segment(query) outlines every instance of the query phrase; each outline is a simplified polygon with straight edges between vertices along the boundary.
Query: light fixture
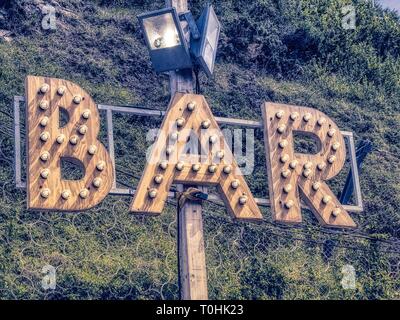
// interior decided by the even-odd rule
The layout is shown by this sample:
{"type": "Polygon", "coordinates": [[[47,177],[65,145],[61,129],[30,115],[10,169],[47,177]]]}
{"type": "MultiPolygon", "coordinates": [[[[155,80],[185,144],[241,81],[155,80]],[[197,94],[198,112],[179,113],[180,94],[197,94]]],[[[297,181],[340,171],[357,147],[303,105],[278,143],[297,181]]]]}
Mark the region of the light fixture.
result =
{"type": "Polygon", "coordinates": [[[221,27],[217,17],[213,8],[210,4],[203,11],[200,17],[196,23],[198,29],[201,36],[197,39],[194,37],[191,38],[191,44],[190,48],[192,53],[196,60],[196,62],[202,69],[206,73],[208,77],[212,76],[214,69],[216,54],[220,31],[221,27]]]}
{"type": "Polygon", "coordinates": [[[172,7],[139,15],[138,18],[145,36],[147,46],[154,69],[158,72],[163,72],[167,71],[191,68],[192,64],[190,55],[188,45],[184,37],[184,35],[176,9],[172,7]]]}

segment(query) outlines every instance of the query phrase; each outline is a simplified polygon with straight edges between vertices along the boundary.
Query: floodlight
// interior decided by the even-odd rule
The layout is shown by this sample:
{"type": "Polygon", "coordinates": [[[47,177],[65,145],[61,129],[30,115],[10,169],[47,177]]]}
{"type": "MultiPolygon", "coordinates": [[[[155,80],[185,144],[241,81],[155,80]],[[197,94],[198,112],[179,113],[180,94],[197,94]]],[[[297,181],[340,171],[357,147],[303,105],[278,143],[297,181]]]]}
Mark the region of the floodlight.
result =
{"type": "Polygon", "coordinates": [[[158,72],[163,72],[173,70],[177,70],[191,68],[192,64],[188,46],[185,39],[178,15],[175,8],[167,8],[165,9],[159,10],[139,15],[138,18],[145,35],[146,42],[154,69],[158,72]]]}
{"type": "Polygon", "coordinates": [[[204,10],[197,23],[198,28],[201,35],[201,37],[197,40],[193,38],[191,40],[191,51],[197,62],[208,76],[211,77],[213,73],[216,54],[220,31],[221,27],[212,5],[208,5],[204,10]]]}

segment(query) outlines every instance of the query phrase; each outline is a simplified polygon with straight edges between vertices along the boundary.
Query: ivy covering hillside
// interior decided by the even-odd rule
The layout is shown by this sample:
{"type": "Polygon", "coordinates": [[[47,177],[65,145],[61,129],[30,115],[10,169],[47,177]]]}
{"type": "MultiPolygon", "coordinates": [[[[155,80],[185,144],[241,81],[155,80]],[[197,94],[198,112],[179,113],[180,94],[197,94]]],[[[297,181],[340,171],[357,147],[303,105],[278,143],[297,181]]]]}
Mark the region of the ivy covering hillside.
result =
{"type": "MultiPolygon", "coordinates": [[[[355,231],[323,229],[310,211],[303,210],[303,224],[287,227],[272,222],[270,209],[261,208],[266,221],[260,224],[232,221],[224,209],[208,202],[204,205],[205,236],[210,299],[400,299],[400,16],[363,0],[253,0],[211,0],[222,25],[214,79],[200,76],[201,89],[215,115],[260,120],[262,102],[269,101],[313,107],[329,115],[342,130],[354,132],[356,142],[367,139],[373,142],[374,150],[364,161],[360,176],[365,211],[351,215],[360,227],[355,231]],[[350,4],[356,7],[356,29],[343,29],[341,8],[350,4]],[[345,290],[341,284],[344,265],[354,266],[357,288],[345,290]]],[[[28,74],[67,79],[76,83],[88,91],[97,103],[165,110],[169,102],[168,77],[153,71],[136,16],[141,13],[162,8],[164,0],[97,0],[16,0],[0,2],[0,30],[7,30],[7,37],[0,36],[0,299],[178,299],[176,228],[176,201],[172,198],[160,217],[145,217],[128,214],[131,197],[109,196],[96,208],[80,213],[33,212],[26,210],[26,191],[14,187],[14,157],[13,96],[24,95],[24,79],[28,74]],[[43,30],[41,7],[45,4],[54,5],[57,13],[57,30],[43,30]],[[53,265],[57,271],[57,285],[55,290],[42,289],[42,267],[53,265]]],[[[145,164],[145,153],[152,142],[145,140],[148,130],[159,126],[162,118],[145,118],[116,114],[114,120],[117,177],[119,185],[132,188],[137,185],[145,164]]],[[[263,136],[262,131],[256,130],[256,167],[254,173],[246,178],[255,196],[266,197],[268,193],[263,136]]],[[[337,195],[342,190],[348,171],[348,164],[345,170],[329,184],[337,195]]],[[[198,16],[206,1],[195,0],[189,2],[193,15],[198,16]]],[[[313,146],[307,141],[299,141],[297,148],[306,151],[313,146]]],[[[102,122],[101,140],[106,143],[106,127],[102,122]]]]}

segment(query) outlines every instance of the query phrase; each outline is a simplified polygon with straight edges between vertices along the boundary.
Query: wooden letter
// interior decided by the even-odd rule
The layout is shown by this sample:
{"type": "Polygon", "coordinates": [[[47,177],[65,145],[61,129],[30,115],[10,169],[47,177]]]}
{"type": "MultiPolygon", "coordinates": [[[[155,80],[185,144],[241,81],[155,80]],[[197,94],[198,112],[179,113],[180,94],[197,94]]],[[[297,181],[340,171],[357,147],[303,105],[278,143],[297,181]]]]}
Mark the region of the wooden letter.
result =
{"type": "Polygon", "coordinates": [[[27,181],[28,209],[43,210],[72,211],[89,209],[99,203],[107,195],[111,188],[113,179],[113,168],[111,159],[106,149],[97,139],[100,124],[99,113],[93,100],[86,92],[77,85],[71,82],[59,79],[29,76],[26,78],[27,124],[27,181]],[[63,158],[75,162],[84,168],[84,177],[80,180],[63,180],[61,174],[61,162],[63,158]],[[68,115],[68,123],[60,129],[59,124],[60,108],[64,109],[68,115]]]}
{"type": "Polygon", "coordinates": [[[344,165],[346,152],[343,136],[335,123],[320,111],[310,108],[270,103],[265,103],[262,107],[264,122],[264,131],[270,196],[274,220],[287,223],[297,223],[302,221],[299,195],[299,191],[304,201],[313,212],[322,225],[337,227],[343,227],[354,228],[356,225],[325,182],[338,174],[344,165]],[[294,152],[293,137],[293,132],[300,132],[312,137],[316,140],[320,150],[315,155],[307,154],[299,154],[294,152]]]}
{"type": "Polygon", "coordinates": [[[160,133],[153,147],[142,177],[137,188],[130,210],[137,213],[160,214],[165,204],[172,183],[209,186],[216,186],[230,214],[234,217],[240,219],[262,219],[260,211],[232,155],[205,99],[200,95],[177,93],[171,102],[163,122],[160,133]],[[188,140],[193,132],[200,141],[200,148],[206,150],[204,160],[200,157],[197,149],[189,156],[188,140]]]}

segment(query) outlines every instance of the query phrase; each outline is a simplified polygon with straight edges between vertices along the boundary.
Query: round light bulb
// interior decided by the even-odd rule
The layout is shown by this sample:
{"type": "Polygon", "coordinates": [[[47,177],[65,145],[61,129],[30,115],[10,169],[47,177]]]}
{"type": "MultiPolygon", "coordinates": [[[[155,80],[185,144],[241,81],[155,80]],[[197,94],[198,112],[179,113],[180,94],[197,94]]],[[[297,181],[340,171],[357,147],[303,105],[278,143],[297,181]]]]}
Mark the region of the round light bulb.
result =
{"type": "Polygon", "coordinates": [[[50,156],[49,152],[46,151],[44,152],[40,155],[40,159],[43,161],[45,161],[49,160],[50,156]]]}
{"type": "Polygon", "coordinates": [[[291,209],[294,205],[294,201],[292,200],[287,200],[289,201],[285,202],[285,208],[287,209],[291,209]]]}
{"type": "Polygon", "coordinates": [[[166,155],[170,155],[174,152],[174,148],[172,146],[168,146],[165,151],[166,153],[166,155]]]}
{"type": "Polygon", "coordinates": [[[328,159],[328,163],[330,164],[333,164],[336,160],[336,156],[332,156],[334,155],[330,156],[328,159]]]}
{"type": "Polygon", "coordinates": [[[43,127],[47,126],[48,122],[49,122],[49,118],[47,116],[43,117],[40,121],[40,125],[43,127]]]}
{"type": "Polygon", "coordinates": [[[217,135],[213,135],[209,137],[209,141],[211,144],[215,144],[218,140],[218,136],[217,135]]]}
{"type": "Polygon", "coordinates": [[[59,96],[63,96],[66,90],[65,86],[61,86],[57,89],[57,93],[59,96]]]}
{"type": "Polygon", "coordinates": [[[161,184],[163,180],[163,176],[161,175],[156,175],[154,178],[154,182],[157,184],[161,184]]]}
{"type": "Polygon", "coordinates": [[[291,113],[290,118],[293,122],[294,121],[299,117],[299,114],[296,112],[292,112],[294,113],[291,113]]]}
{"type": "Polygon", "coordinates": [[[191,112],[195,110],[196,106],[196,103],[193,101],[192,101],[188,103],[187,106],[187,110],[191,112]]]}
{"type": "Polygon", "coordinates": [[[50,193],[50,189],[46,188],[42,189],[40,193],[41,197],[47,199],[50,195],[51,191],[50,193]]]}
{"type": "Polygon", "coordinates": [[[47,84],[43,84],[40,88],[40,93],[45,94],[47,92],[48,92],[49,89],[49,85],[47,84]]]}
{"type": "Polygon", "coordinates": [[[95,155],[97,151],[97,147],[94,145],[90,145],[88,149],[88,153],[91,155],[95,155]]]}
{"type": "Polygon", "coordinates": [[[179,134],[178,132],[173,132],[175,133],[171,133],[170,138],[171,141],[174,142],[178,140],[179,134]]]}
{"type": "Polygon", "coordinates": [[[76,135],[72,135],[74,136],[71,136],[69,142],[70,140],[70,144],[75,145],[77,144],[79,140],[77,136],[76,135]]]}
{"type": "Polygon", "coordinates": [[[284,111],[283,110],[279,110],[275,115],[277,119],[282,119],[282,118],[284,115],[284,111]]]}
{"type": "Polygon", "coordinates": [[[285,139],[279,142],[279,146],[282,150],[283,149],[288,145],[288,141],[285,139]]]}
{"type": "Polygon", "coordinates": [[[339,216],[341,212],[341,209],[339,208],[334,208],[336,209],[332,210],[332,215],[335,217],[339,216]]]}
{"type": "Polygon", "coordinates": [[[46,132],[41,133],[40,136],[40,140],[43,142],[45,142],[49,140],[50,136],[49,132],[46,131],[46,132]]]}
{"type": "Polygon", "coordinates": [[[290,159],[288,158],[290,158],[288,154],[283,154],[282,156],[281,154],[280,161],[280,162],[285,163],[290,159]]]}
{"type": "Polygon", "coordinates": [[[63,143],[65,139],[65,135],[63,134],[61,134],[57,136],[56,141],[58,144],[62,144],[63,143]]]}
{"type": "Polygon", "coordinates": [[[319,182],[316,182],[312,184],[312,189],[315,191],[319,190],[319,189],[321,185],[319,182]]]}
{"type": "Polygon", "coordinates": [[[211,124],[210,120],[207,119],[207,120],[202,121],[201,125],[203,129],[207,129],[209,128],[211,124]]]}
{"type": "Polygon", "coordinates": [[[283,124],[281,125],[277,128],[277,132],[280,134],[283,134],[284,133],[286,129],[286,125],[283,124]]]}
{"type": "Polygon", "coordinates": [[[82,100],[82,97],[79,95],[75,95],[73,99],[73,102],[76,104],[80,104],[82,100]]]}
{"type": "Polygon", "coordinates": [[[177,119],[176,122],[177,127],[183,127],[185,123],[185,119],[181,117],[177,119]]]}
{"type": "Polygon", "coordinates": [[[96,177],[93,181],[93,185],[95,188],[99,188],[100,187],[102,183],[102,179],[98,177],[96,177]]]}
{"type": "Polygon", "coordinates": [[[40,174],[41,178],[46,179],[47,179],[50,173],[50,170],[48,169],[44,169],[42,170],[41,170],[40,174]]]}
{"type": "Polygon", "coordinates": [[[326,118],[322,117],[318,119],[317,123],[320,127],[321,126],[326,122],[326,118]]]}
{"type": "Polygon", "coordinates": [[[335,129],[330,129],[327,134],[329,137],[333,137],[335,135],[336,131],[335,129]]]}
{"type": "Polygon", "coordinates": [[[87,198],[89,194],[89,190],[85,188],[81,190],[80,190],[79,194],[80,198],[85,199],[87,198]]]}
{"type": "Polygon", "coordinates": [[[292,185],[290,184],[286,184],[288,185],[285,185],[283,189],[285,193],[289,193],[292,189],[292,185]]]}
{"type": "Polygon", "coordinates": [[[221,150],[216,153],[216,157],[219,159],[223,159],[225,154],[223,150],[221,150]]]}
{"type": "Polygon", "coordinates": [[[78,132],[82,135],[86,134],[88,129],[89,128],[85,125],[81,125],[83,126],[80,126],[78,132]]]}
{"type": "Polygon", "coordinates": [[[89,119],[90,115],[91,114],[89,109],[85,109],[82,113],[82,118],[87,119],[89,119]]]}
{"type": "Polygon", "coordinates": [[[325,169],[326,165],[323,161],[321,164],[320,162],[317,166],[318,170],[321,171],[325,169]]]}
{"type": "Polygon", "coordinates": [[[323,195],[322,201],[324,204],[328,204],[331,200],[331,197],[329,195],[325,195],[324,197],[323,195]]]}
{"type": "Polygon", "coordinates": [[[240,185],[240,183],[238,179],[234,179],[231,183],[231,187],[234,189],[237,189],[240,185]]]}
{"type": "Polygon", "coordinates": [[[290,176],[291,172],[290,170],[286,169],[284,170],[282,170],[281,175],[283,178],[288,178],[290,176]]]}
{"type": "Polygon", "coordinates": [[[39,103],[39,108],[42,110],[47,110],[49,107],[49,103],[47,101],[43,100],[39,103]]]}
{"type": "Polygon", "coordinates": [[[224,165],[223,172],[226,174],[230,174],[232,170],[232,167],[229,165],[225,166],[224,165]]]}
{"type": "Polygon", "coordinates": [[[298,161],[296,160],[294,160],[290,162],[289,167],[294,170],[297,166],[298,165],[298,161]]]}
{"type": "Polygon", "coordinates": [[[333,147],[331,147],[333,151],[337,151],[340,147],[340,143],[339,142],[335,142],[332,146],[333,147]]]}
{"type": "Polygon", "coordinates": [[[69,199],[69,198],[71,194],[70,190],[63,190],[61,194],[61,197],[65,200],[69,199]]]}
{"type": "Polygon", "coordinates": [[[215,173],[217,170],[217,166],[214,164],[212,164],[208,166],[208,171],[211,173],[215,173]]]}
{"type": "Polygon", "coordinates": [[[103,161],[101,161],[96,164],[96,169],[99,171],[103,171],[105,168],[105,162],[103,161]]]}
{"type": "Polygon", "coordinates": [[[168,166],[168,161],[164,160],[165,161],[161,161],[159,164],[159,166],[162,170],[166,170],[168,166]]]}
{"type": "Polygon", "coordinates": [[[309,169],[305,169],[302,174],[303,174],[304,177],[307,178],[311,175],[312,171],[309,169]]]}
{"type": "Polygon", "coordinates": [[[148,194],[149,198],[153,199],[156,198],[157,194],[158,193],[156,189],[152,188],[154,189],[150,189],[148,192],[148,194]]]}
{"type": "Polygon", "coordinates": [[[313,165],[313,163],[311,162],[306,162],[304,165],[304,169],[311,169],[313,165]]]}
{"type": "Polygon", "coordinates": [[[175,166],[176,170],[181,171],[184,169],[184,163],[182,162],[178,162],[175,166]]]}
{"type": "Polygon", "coordinates": [[[239,204],[241,205],[245,205],[247,203],[248,199],[248,197],[244,195],[240,197],[239,200],[239,204]]]}
{"type": "Polygon", "coordinates": [[[305,122],[309,122],[311,120],[312,116],[310,113],[306,113],[303,117],[303,119],[305,122]]]}
{"type": "Polygon", "coordinates": [[[192,169],[194,172],[198,172],[200,170],[201,166],[199,163],[194,164],[192,165],[192,169]]]}

